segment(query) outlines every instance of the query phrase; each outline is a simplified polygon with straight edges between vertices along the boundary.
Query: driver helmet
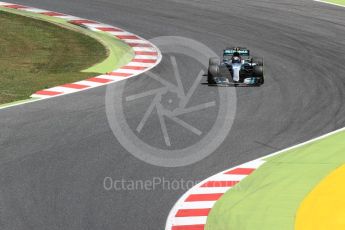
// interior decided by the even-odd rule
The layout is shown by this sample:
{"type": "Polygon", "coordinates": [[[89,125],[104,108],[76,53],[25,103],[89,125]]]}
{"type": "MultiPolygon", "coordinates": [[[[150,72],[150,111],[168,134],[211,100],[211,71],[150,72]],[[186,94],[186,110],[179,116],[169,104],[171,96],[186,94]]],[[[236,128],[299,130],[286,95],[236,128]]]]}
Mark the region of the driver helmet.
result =
{"type": "Polygon", "coordinates": [[[232,63],[241,63],[241,59],[240,56],[238,56],[234,54],[232,58],[232,63]]]}

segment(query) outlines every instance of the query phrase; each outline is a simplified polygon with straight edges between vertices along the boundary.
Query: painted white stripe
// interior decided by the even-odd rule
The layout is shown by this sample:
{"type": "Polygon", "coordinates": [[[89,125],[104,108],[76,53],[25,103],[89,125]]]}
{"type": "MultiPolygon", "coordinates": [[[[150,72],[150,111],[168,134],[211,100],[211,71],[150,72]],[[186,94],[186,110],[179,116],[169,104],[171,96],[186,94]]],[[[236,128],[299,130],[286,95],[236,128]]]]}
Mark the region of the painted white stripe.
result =
{"type": "Polygon", "coordinates": [[[74,83],[77,84],[86,85],[91,87],[95,87],[100,86],[105,84],[103,83],[94,82],[90,81],[85,80],[76,82],[74,83]]]}
{"type": "Polygon", "coordinates": [[[33,94],[29,97],[33,98],[37,98],[44,99],[51,98],[52,96],[47,95],[33,94]]]}
{"type": "Polygon", "coordinates": [[[157,58],[157,56],[147,55],[136,55],[135,58],[138,59],[145,59],[156,60],[157,58]]]}
{"type": "Polygon", "coordinates": [[[142,72],[142,70],[137,70],[123,69],[117,69],[116,72],[124,73],[137,74],[142,72]]]}
{"type": "Polygon", "coordinates": [[[60,16],[53,16],[55,17],[67,20],[83,20],[83,19],[78,17],[67,15],[64,15],[60,16]]]}
{"type": "Polygon", "coordinates": [[[100,23],[83,23],[83,25],[90,27],[100,27],[107,28],[111,27],[114,28],[111,26],[106,24],[100,23]]]}
{"type": "Polygon", "coordinates": [[[92,27],[88,27],[88,29],[95,32],[99,32],[101,30],[98,30],[92,27]]]}
{"type": "Polygon", "coordinates": [[[242,175],[226,174],[218,174],[216,175],[215,175],[209,178],[208,181],[216,180],[219,181],[240,181],[244,179],[247,175],[242,175]]]}
{"type": "Polygon", "coordinates": [[[150,44],[148,41],[139,39],[121,39],[127,43],[131,43],[144,44],[150,44]]]}
{"type": "Polygon", "coordinates": [[[33,8],[26,8],[22,9],[22,10],[35,13],[46,13],[51,11],[41,9],[33,8]]]}
{"type": "Polygon", "coordinates": [[[260,160],[256,160],[249,162],[245,163],[235,168],[256,168],[254,169],[258,168],[265,163],[265,161],[258,159],[260,160]]]}
{"type": "MultiPolygon", "coordinates": [[[[200,187],[196,189],[195,188],[192,192],[191,190],[191,194],[210,194],[219,193],[223,193],[227,192],[230,188],[231,187],[200,187]]],[[[187,202],[190,203],[195,203],[193,202],[187,202]]]]}
{"type": "Polygon", "coordinates": [[[179,205],[179,209],[199,209],[212,208],[214,205],[216,201],[204,201],[200,202],[183,202],[179,205]]]}
{"type": "Polygon", "coordinates": [[[157,50],[153,47],[133,47],[133,50],[136,51],[144,51],[153,52],[157,50]]]}
{"type": "Polygon", "coordinates": [[[155,65],[156,64],[151,63],[147,63],[137,62],[131,62],[126,65],[128,66],[132,66],[147,67],[151,67],[155,65]]]}
{"type": "Polygon", "coordinates": [[[81,24],[89,28],[94,28],[100,25],[99,23],[83,23],[81,24]]]}
{"type": "Polygon", "coordinates": [[[59,86],[57,86],[52,88],[46,89],[49,91],[61,92],[66,93],[72,93],[77,91],[81,91],[78,89],[70,88],[59,86]]]}
{"type": "Polygon", "coordinates": [[[113,28],[118,29],[118,28],[111,25],[102,23],[97,21],[99,23],[96,27],[111,28],[113,28]]]}
{"type": "Polygon", "coordinates": [[[127,77],[120,77],[108,75],[103,75],[95,77],[97,78],[101,78],[106,79],[113,80],[113,82],[115,82],[127,79],[127,77]]]}
{"type": "Polygon", "coordinates": [[[4,6],[9,5],[14,5],[14,3],[0,2],[0,5],[4,6]]]}
{"type": "Polygon", "coordinates": [[[130,33],[125,31],[108,31],[107,33],[111,34],[115,36],[120,35],[118,36],[123,35],[134,35],[130,33]]]}
{"type": "Polygon", "coordinates": [[[206,216],[203,216],[199,217],[175,217],[173,221],[173,225],[178,225],[176,226],[183,225],[193,225],[202,224],[206,224],[207,217],[206,216]]]}

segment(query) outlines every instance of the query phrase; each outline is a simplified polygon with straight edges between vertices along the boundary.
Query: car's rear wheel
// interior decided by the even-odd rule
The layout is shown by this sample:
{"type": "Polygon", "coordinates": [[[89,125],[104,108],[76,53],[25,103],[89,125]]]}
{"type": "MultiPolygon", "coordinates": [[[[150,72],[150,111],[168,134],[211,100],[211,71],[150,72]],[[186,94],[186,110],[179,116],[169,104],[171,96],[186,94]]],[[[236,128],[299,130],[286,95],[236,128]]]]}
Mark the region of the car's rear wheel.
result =
{"type": "Polygon", "coordinates": [[[254,75],[257,77],[263,78],[264,73],[262,72],[264,72],[263,67],[264,66],[254,66],[254,75]]]}
{"type": "Polygon", "coordinates": [[[261,58],[254,58],[256,57],[252,58],[252,63],[256,63],[257,66],[263,66],[264,62],[263,64],[263,59],[261,58]]]}
{"type": "Polygon", "coordinates": [[[264,83],[264,77],[263,76],[260,78],[259,85],[263,85],[264,83]]]}

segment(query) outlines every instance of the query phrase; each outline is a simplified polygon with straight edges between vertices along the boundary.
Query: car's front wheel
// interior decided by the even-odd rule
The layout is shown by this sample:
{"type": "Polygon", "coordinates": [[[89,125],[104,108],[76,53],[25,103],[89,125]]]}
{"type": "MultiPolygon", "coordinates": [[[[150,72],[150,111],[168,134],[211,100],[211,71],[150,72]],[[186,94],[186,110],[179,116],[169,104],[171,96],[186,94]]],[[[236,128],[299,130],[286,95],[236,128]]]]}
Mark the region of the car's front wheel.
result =
{"type": "Polygon", "coordinates": [[[218,57],[213,57],[209,59],[209,66],[218,65],[220,65],[220,58],[218,57]]]}
{"type": "Polygon", "coordinates": [[[208,69],[208,84],[216,84],[215,79],[215,77],[217,77],[219,73],[219,66],[217,65],[210,65],[208,69]]]}

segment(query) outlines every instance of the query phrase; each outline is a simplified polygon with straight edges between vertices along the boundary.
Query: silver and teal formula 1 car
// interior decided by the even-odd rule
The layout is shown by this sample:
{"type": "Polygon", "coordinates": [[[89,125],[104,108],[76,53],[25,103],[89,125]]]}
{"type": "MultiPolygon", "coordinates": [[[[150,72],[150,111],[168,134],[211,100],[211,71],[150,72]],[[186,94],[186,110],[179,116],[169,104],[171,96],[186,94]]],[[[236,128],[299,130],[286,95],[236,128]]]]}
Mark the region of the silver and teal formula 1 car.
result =
{"type": "Polygon", "coordinates": [[[264,84],[264,69],[263,58],[255,58],[250,56],[250,52],[247,48],[239,47],[233,47],[231,48],[226,48],[223,53],[223,59],[221,60],[217,57],[210,58],[209,62],[208,75],[208,85],[229,86],[259,86],[264,84]]]}

